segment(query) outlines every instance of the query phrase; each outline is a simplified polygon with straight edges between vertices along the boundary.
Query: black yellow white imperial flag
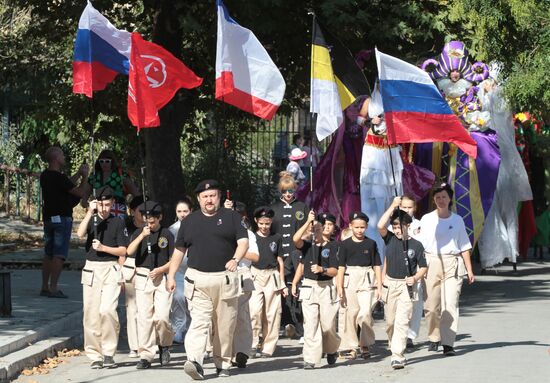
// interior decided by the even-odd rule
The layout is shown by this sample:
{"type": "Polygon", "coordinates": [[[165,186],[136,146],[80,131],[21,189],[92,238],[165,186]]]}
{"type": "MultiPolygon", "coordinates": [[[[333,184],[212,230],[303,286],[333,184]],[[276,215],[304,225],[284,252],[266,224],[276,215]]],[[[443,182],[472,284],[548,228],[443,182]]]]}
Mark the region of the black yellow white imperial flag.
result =
{"type": "Polygon", "coordinates": [[[314,15],[313,20],[311,62],[311,79],[310,112],[317,114],[316,132],[318,140],[322,140],[332,134],[340,125],[343,121],[343,110],[353,103],[358,96],[370,94],[369,85],[364,75],[347,48],[321,28],[314,15]]]}

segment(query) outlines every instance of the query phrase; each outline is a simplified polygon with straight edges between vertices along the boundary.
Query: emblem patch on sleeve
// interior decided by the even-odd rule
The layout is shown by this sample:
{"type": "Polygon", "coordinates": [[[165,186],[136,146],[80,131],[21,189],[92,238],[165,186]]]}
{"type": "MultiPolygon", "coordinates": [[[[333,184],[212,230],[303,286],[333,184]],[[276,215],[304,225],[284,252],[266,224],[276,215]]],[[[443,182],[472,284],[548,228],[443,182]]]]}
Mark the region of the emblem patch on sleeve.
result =
{"type": "Polygon", "coordinates": [[[168,245],[168,241],[166,237],[160,237],[158,240],[158,246],[163,249],[167,247],[168,245]]]}

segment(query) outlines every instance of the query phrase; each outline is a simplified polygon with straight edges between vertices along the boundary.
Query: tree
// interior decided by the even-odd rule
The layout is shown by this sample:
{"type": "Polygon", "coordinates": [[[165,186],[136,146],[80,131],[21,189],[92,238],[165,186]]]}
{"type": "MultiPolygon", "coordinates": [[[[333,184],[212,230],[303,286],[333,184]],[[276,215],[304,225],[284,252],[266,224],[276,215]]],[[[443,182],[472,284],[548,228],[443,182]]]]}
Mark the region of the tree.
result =
{"type": "Polygon", "coordinates": [[[543,113],[547,122],[550,118],[550,79],[546,72],[550,62],[550,0],[504,0],[497,2],[490,0],[458,0],[451,3],[449,20],[453,23],[449,37],[460,38],[465,41],[476,59],[485,61],[500,60],[505,64],[503,76],[506,80],[504,85],[505,93],[515,111],[526,111],[543,113]]]}
{"type": "MultiPolygon", "coordinates": [[[[478,59],[498,58],[506,60],[508,94],[513,104],[524,109],[543,110],[548,103],[548,80],[542,75],[549,56],[548,0],[505,0],[496,3],[488,0],[412,0],[406,1],[370,0],[225,0],[233,19],[254,32],[280,68],[288,88],[280,113],[306,105],[309,92],[311,21],[308,10],[314,11],[321,22],[354,53],[377,46],[383,51],[415,63],[438,53],[445,42],[452,38],[464,39],[478,59]]],[[[156,0],[95,0],[92,4],[118,28],[139,32],[146,38],[164,46],[206,80],[196,91],[181,90],[160,113],[162,127],[142,131],[150,196],[171,206],[202,177],[219,177],[233,188],[243,188],[242,194],[247,194],[250,182],[240,152],[247,133],[257,121],[245,113],[213,100],[216,35],[216,1],[156,0]],[[229,138],[235,154],[227,155],[223,146],[223,138],[229,138]],[[194,167],[181,169],[183,147],[183,162],[194,167]]],[[[135,129],[130,126],[126,113],[127,78],[120,76],[102,92],[96,93],[93,101],[72,93],[72,50],[78,21],[86,1],[34,0],[0,0],[0,104],[17,118],[25,143],[21,149],[27,158],[54,143],[61,143],[72,157],[74,166],[89,153],[89,133],[92,128],[97,142],[95,152],[104,144],[118,151],[126,165],[139,174],[140,160],[135,129]]],[[[376,75],[375,60],[371,59],[364,68],[371,83],[376,75]]]]}

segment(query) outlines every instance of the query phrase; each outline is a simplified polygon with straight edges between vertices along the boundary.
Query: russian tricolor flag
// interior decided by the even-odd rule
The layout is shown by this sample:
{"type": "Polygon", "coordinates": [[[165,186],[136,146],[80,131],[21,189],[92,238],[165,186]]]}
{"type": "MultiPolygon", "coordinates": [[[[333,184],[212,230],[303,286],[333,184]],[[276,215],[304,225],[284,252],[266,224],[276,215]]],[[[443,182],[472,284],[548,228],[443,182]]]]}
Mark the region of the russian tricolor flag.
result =
{"type": "Polygon", "coordinates": [[[413,65],[388,55],[382,53],[376,50],[376,54],[385,119],[387,127],[388,144],[432,142],[452,142],[470,156],[477,158],[477,145],[458,118],[453,112],[431,79],[428,73],[413,65]]]}
{"type": "Polygon", "coordinates": [[[216,98],[264,119],[271,120],[275,114],[283,99],[285,90],[285,82],[277,67],[273,62],[265,49],[251,31],[241,26],[231,18],[222,1],[217,0],[218,20],[216,62],[216,98]]]}
{"type": "Polygon", "coordinates": [[[129,32],[117,29],[88,2],[80,18],[74,48],[73,71],[73,93],[84,94],[91,98],[93,91],[103,90],[119,73],[129,75],[129,61],[131,46],[131,36],[129,32]]]}

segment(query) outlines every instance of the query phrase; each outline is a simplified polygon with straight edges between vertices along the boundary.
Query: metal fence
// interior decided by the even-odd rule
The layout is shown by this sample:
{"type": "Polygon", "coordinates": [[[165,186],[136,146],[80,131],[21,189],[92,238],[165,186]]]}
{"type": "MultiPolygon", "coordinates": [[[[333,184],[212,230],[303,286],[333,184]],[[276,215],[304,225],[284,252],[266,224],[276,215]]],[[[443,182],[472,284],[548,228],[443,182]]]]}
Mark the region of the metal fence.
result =
{"type": "MultiPolygon", "coordinates": [[[[245,156],[238,161],[238,167],[246,167],[251,173],[251,179],[256,191],[255,196],[248,201],[253,206],[271,203],[276,195],[276,185],[280,171],[285,170],[288,163],[288,157],[294,136],[298,134],[302,137],[310,140],[308,145],[317,149],[320,154],[324,153],[331,139],[318,142],[315,133],[315,117],[305,110],[301,109],[287,115],[277,114],[272,121],[256,120],[253,126],[248,129],[244,141],[247,148],[245,156]]],[[[39,182],[39,173],[32,173],[27,170],[0,164],[0,213],[25,219],[40,221],[41,217],[41,192],[39,182]]]]}
{"type": "MultiPolygon", "coordinates": [[[[307,110],[296,110],[288,115],[276,115],[272,121],[259,120],[248,134],[249,156],[246,160],[253,170],[253,177],[258,189],[274,191],[280,171],[285,170],[288,163],[288,155],[290,151],[294,136],[299,134],[306,141],[303,149],[316,150],[321,154],[325,152],[330,139],[318,143],[315,132],[315,117],[307,110]]],[[[273,193],[262,193],[257,203],[264,204],[272,202],[273,193]]]]}
{"type": "Polygon", "coordinates": [[[0,212],[10,216],[18,217],[23,219],[41,221],[41,193],[39,181],[40,173],[33,173],[27,170],[0,164],[0,181],[2,185],[0,195],[0,212]]]}

